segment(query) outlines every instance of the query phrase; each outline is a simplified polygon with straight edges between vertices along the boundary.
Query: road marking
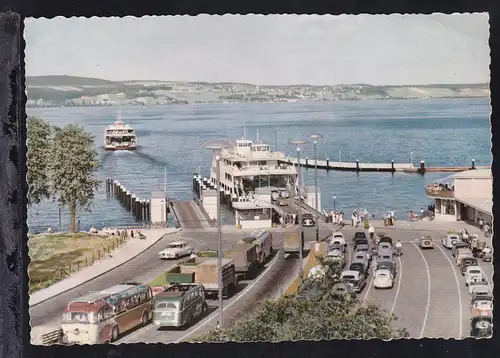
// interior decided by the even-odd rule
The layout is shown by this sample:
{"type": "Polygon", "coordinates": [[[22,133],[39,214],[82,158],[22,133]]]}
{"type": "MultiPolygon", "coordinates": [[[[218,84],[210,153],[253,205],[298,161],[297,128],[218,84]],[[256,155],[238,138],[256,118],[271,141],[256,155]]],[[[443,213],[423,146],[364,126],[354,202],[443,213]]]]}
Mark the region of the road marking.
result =
{"type": "MultiPolygon", "coordinates": [[[[230,308],[230,307],[242,297],[258,283],[266,274],[273,266],[276,262],[279,256],[279,250],[271,262],[270,262],[268,267],[257,277],[253,283],[248,286],[235,298],[228,304],[223,307],[223,312],[230,308]]],[[[205,320],[201,322],[189,332],[180,338],[173,342],[178,343],[191,335],[195,332],[209,323],[219,313],[219,309],[216,309],[211,315],[205,318],[205,320]]]]}
{"type": "Polygon", "coordinates": [[[463,321],[462,323],[463,315],[462,298],[459,281],[455,266],[453,264],[450,259],[446,254],[445,252],[440,246],[436,245],[445,257],[451,266],[454,273],[457,286],[459,302],[459,334],[458,339],[461,339],[462,337],[463,330],[462,329],[463,321]]]}
{"type": "Polygon", "coordinates": [[[428,279],[428,286],[427,303],[422,327],[419,338],[422,338],[425,328],[428,316],[430,304],[431,284],[430,270],[426,259],[422,252],[419,248],[415,243],[416,242],[411,242],[420,254],[424,261],[426,267],[428,279]]]}
{"type": "Polygon", "coordinates": [[[403,267],[402,262],[400,257],[398,257],[400,272],[397,273],[399,277],[398,278],[398,286],[395,297],[394,302],[391,309],[390,314],[391,315],[393,314],[397,301],[399,295],[401,284],[402,277],[403,271],[403,267]]]}

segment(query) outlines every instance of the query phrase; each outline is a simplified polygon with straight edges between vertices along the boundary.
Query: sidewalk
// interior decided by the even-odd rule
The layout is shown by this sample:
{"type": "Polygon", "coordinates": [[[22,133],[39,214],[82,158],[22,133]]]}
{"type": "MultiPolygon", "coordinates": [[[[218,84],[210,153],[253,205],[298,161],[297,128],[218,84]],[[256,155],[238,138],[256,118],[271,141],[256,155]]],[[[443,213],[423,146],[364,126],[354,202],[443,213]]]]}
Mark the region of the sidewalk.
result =
{"type": "Polygon", "coordinates": [[[396,220],[395,225],[393,226],[384,226],[383,220],[378,220],[370,221],[375,228],[390,229],[403,229],[428,230],[445,231],[454,230],[458,232],[461,229],[465,228],[471,234],[478,234],[481,239],[484,235],[478,227],[469,224],[464,222],[446,222],[435,220],[430,221],[427,219],[423,220],[414,221],[400,220],[396,220]]]}
{"type": "Polygon", "coordinates": [[[143,240],[135,239],[130,239],[121,247],[105,258],[96,262],[91,266],[87,267],[48,287],[37,291],[30,295],[29,303],[31,307],[41,303],[53,297],[63,293],[106,273],[136,257],[156,243],[165,235],[173,234],[182,230],[174,228],[166,228],[164,229],[145,229],[140,231],[147,237],[143,240]]]}

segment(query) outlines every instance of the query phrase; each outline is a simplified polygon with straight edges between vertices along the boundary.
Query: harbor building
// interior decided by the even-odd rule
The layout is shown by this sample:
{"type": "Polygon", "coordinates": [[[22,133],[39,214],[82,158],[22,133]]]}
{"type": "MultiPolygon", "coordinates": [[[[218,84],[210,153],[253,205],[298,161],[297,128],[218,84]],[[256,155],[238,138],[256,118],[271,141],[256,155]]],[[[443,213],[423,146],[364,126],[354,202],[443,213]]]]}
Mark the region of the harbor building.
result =
{"type": "Polygon", "coordinates": [[[492,176],[491,169],[476,169],[457,173],[438,182],[425,186],[425,193],[427,197],[433,199],[435,207],[435,220],[454,222],[461,221],[478,224],[482,219],[484,223],[491,223],[493,218],[492,211],[492,176]]]}

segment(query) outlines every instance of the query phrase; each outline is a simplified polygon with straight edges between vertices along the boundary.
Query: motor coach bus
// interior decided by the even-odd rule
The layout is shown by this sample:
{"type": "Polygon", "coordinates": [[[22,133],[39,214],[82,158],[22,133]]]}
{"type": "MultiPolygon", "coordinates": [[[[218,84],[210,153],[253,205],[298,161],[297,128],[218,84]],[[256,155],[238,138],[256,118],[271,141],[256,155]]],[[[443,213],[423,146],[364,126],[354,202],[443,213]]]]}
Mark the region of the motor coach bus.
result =
{"type": "Polygon", "coordinates": [[[207,312],[208,306],[205,300],[205,291],[203,285],[195,283],[180,283],[169,285],[164,291],[159,293],[153,300],[153,323],[157,328],[166,327],[185,327],[189,326],[197,319],[207,312]]]}
{"type": "Polygon", "coordinates": [[[98,292],[89,292],[80,297],[71,300],[64,310],[62,317],[62,344],[97,344],[116,341],[120,335],[140,325],[146,325],[152,317],[152,300],[154,296],[165,288],[153,287],[143,284],[119,284],[98,292]]]}
{"type": "Polygon", "coordinates": [[[242,240],[243,242],[251,244],[256,244],[257,248],[257,255],[260,263],[264,263],[272,254],[273,250],[273,240],[271,232],[263,230],[252,231],[250,234],[244,236],[242,240]]]}

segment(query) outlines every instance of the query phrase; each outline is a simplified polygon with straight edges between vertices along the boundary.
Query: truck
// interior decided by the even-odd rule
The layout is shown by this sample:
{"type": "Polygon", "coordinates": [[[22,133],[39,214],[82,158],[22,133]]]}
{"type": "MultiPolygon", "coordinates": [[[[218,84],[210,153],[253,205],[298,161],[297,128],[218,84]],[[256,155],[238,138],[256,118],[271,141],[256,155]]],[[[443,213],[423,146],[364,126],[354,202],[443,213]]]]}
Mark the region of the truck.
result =
{"type": "Polygon", "coordinates": [[[190,283],[194,283],[195,276],[191,266],[175,265],[165,273],[165,279],[169,284],[190,283]]]}
{"type": "Polygon", "coordinates": [[[244,236],[240,241],[249,244],[256,244],[257,254],[258,258],[261,265],[264,265],[267,260],[272,256],[273,252],[273,240],[272,233],[268,231],[264,230],[256,230],[244,236]]]}
{"type": "Polygon", "coordinates": [[[231,250],[224,252],[223,257],[234,260],[235,272],[239,279],[248,279],[253,278],[257,270],[259,265],[259,261],[257,251],[257,247],[255,243],[238,242],[233,246],[231,250]]]}
{"type": "MultiPolygon", "coordinates": [[[[201,283],[204,287],[206,296],[209,297],[218,296],[219,285],[218,278],[218,258],[208,258],[195,266],[195,283],[201,283]]],[[[222,258],[222,294],[223,298],[229,298],[236,289],[237,279],[234,260],[226,258],[222,258]]]]}
{"type": "Polygon", "coordinates": [[[299,255],[300,251],[300,245],[302,245],[303,254],[305,254],[304,251],[304,241],[302,236],[302,243],[299,239],[299,234],[295,232],[296,233],[285,233],[284,236],[284,242],[283,247],[285,255],[285,259],[291,256],[295,257],[299,255]]]}

